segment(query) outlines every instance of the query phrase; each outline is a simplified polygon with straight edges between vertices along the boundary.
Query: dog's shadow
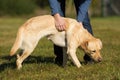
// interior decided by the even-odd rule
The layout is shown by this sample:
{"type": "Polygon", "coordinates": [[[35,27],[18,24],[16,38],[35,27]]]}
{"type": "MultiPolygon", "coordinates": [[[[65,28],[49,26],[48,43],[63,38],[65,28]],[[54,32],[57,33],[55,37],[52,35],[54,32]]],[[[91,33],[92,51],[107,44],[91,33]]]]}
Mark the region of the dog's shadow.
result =
{"type": "MultiPolygon", "coordinates": [[[[5,60],[5,62],[2,62],[0,65],[0,72],[4,71],[6,68],[16,69],[16,58],[17,60],[16,56],[11,57],[9,56],[4,56],[0,57],[2,60],[5,60]]],[[[36,56],[29,56],[23,63],[27,64],[38,63],[54,63],[54,57],[50,57],[36,56]]]]}
{"type": "MultiPolygon", "coordinates": [[[[26,64],[39,63],[37,64],[44,63],[54,63],[54,61],[55,57],[53,56],[54,57],[50,56],[52,57],[40,56],[32,56],[34,55],[30,56],[26,59],[25,59],[23,63],[26,64]]],[[[12,69],[16,69],[16,58],[17,60],[16,56],[11,57],[9,56],[3,56],[1,57],[0,58],[1,59],[5,61],[1,63],[0,64],[0,73],[4,71],[5,69],[10,68],[12,69]]],[[[86,64],[83,60],[83,62],[80,63],[86,65],[86,64]]],[[[72,64],[74,63],[70,62],[71,65],[74,65],[72,64]]]]}

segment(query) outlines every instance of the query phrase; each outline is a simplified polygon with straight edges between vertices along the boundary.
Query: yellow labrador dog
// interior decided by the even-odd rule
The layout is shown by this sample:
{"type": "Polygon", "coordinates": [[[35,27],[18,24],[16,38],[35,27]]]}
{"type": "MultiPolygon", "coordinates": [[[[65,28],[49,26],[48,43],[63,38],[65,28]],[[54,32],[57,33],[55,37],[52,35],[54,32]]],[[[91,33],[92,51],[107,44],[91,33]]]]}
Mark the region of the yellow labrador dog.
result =
{"type": "Polygon", "coordinates": [[[49,15],[46,15],[42,16],[34,17],[30,19],[20,27],[18,31],[16,40],[11,50],[10,55],[11,56],[13,56],[19,48],[24,51],[21,56],[19,55],[17,55],[16,65],[19,70],[22,66],[22,63],[32,52],[38,43],[41,38],[46,37],[50,40],[55,44],[62,47],[67,47],[67,53],[71,58],[74,64],[79,68],[81,65],[76,55],[76,50],[79,46],[80,47],[84,50],[86,54],[90,56],[94,61],[99,62],[100,62],[102,58],[100,54],[100,51],[102,47],[102,41],[101,43],[100,39],[95,38],[85,29],[81,26],[80,25],[75,19],[67,18],[63,18],[66,22],[66,30],[61,32],[57,30],[55,26],[55,22],[53,16],[49,15]]]}

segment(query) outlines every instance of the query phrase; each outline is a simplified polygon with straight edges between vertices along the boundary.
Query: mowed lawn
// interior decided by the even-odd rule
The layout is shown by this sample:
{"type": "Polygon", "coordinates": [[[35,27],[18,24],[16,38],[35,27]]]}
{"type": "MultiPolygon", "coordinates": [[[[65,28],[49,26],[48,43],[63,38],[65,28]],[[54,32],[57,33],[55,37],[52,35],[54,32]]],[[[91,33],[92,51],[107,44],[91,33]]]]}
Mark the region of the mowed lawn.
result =
{"type": "MultiPolygon", "coordinates": [[[[120,80],[120,17],[116,17],[98,18],[91,18],[91,22],[93,27],[94,36],[99,38],[102,40],[103,44],[103,48],[101,52],[102,56],[103,56],[103,60],[101,63],[91,64],[82,64],[82,67],[78,69],[77,67],[73,65],[71,61],[68,61],[67,66],[64,68],[54,64],[55,55],[53,53],[53,44],[45,38],[41,40],[34,51],[31,55],[31,56],[26,59],[23,63],[23,66],[21,70],[17,70],[16,68],[16,64],[15,63],[16,57],[13,57],[11,60],[9,57],[9,52],[15,40],[17,29],[28,19],[18,18],[14,18],[10,17],[12,18],[0,18],[0,80],[120,80]]],[[[79,50],[77,50],[77,55],[80,61],[84,63],[83,56],[84,55],[83,51],[79,50]]]]}

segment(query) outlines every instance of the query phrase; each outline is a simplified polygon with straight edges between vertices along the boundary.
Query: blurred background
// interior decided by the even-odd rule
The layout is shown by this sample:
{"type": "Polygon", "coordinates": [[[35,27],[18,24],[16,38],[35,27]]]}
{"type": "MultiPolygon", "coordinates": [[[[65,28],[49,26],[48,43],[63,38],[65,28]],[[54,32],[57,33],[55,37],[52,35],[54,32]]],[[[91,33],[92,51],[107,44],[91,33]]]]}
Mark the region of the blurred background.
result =
{"type": "MultiPolygon", "coordinates": [[[[0,0],[0,14],[1,18],[3,16],[22,16],[26,17],[30,16],[34,16],[46,14],[50,14],[50,9],[49,5],[48,0],[0,0]]],[[[120,14],[120,0],[92,0],[92,3],[90,8],[89,11],[90,16],[99,17],[114,16],[119,16],[120,14]]],[[[76,13],[74,6],[73,0],[65,0],[67,1],[66,4],[66,15],[69,16],[76,16],[73,14],[77,14],[76,13]]]]}

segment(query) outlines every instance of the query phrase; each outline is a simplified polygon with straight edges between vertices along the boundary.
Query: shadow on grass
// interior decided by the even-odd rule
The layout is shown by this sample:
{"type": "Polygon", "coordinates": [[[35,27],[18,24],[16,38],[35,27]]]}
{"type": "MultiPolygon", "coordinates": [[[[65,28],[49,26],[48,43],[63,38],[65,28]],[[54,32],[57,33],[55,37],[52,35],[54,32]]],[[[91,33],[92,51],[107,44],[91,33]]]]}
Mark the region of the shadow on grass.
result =
{"type": "MultiPolygon", "coordinates": [[[[38,56],[30,56],[26,59],[25,59],[23,63],[26,64],[30,64],[35,63],[39,64],[40,63],[54,63],[54,57],[50,57],[38,56]]],[[[0,59],[4,60],[5,61],[1,64],[0,65],[0,72],[1,72],[8,68],[15,69],[16,69],[16,60],[17,60],[16,56],[11,57],[9,56],[2,56],[4,57],[0,57],[0,59]]],[[[83,60],[81,63],[82,65],[86,65],[86,64],[83,60]]],[[[70,65],[75,65],[71,62],[70,60],[70,65]]],[[[60,65],[59,64],[59,66],[60,66],[60,65]]]]}
{"type": "MultiPolygon", "coordinates": [[[[4,62],[0,64],[0,72],[4,71],[6,68],[10,68],[14,69],[16,65],[15,62],[14,60],[14,62],[12,61],[11,63],[10,58],[9,56],[2,56],[4,57],[0,57],[0,59],[5,60],[7,61],[4,61],[4,62]]],[[[14,58],[15,60],[15,55],[14,58]]]]}
{"type": "MultiPolygon", "coordinates": [[[[29,56],[26,60],[25,59],[23,63],[27,64],[38,63],[54,63],[54,57],[50,57],[36,56],[29,56]]],[[[0,57],[0,59],[5,60],[7,60],[1,64],[0,65],[0,72],[1,72],[8,68],[15,69],[16,69],[16,56],[11,57],[9,56],[2,56],[4,57],[0,57]]]]}

